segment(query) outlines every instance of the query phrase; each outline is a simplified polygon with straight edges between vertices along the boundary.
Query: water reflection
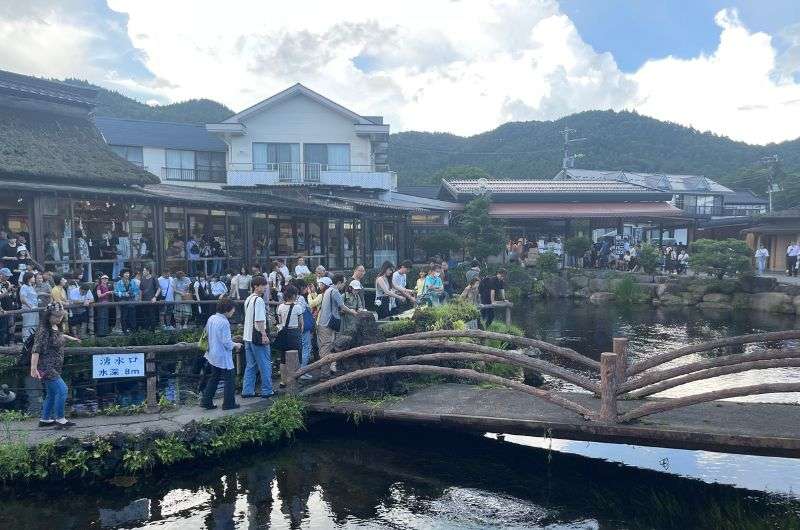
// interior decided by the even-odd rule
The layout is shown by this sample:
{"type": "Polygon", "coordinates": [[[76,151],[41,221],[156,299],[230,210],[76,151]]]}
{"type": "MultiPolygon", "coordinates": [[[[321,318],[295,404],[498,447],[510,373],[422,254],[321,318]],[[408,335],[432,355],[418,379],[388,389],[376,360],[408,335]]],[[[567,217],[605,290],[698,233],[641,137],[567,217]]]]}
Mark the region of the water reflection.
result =
{"type": "Polygon", "coordinates": [[[629,467],[606,461],[528,447],[468,435],[363,426],[356,431],[316,430],[277,452],[237,456],[215,467],[171,470],[125,489],[108,485],[71,491],[38,492],[0,500],[0,528],[308,528],[582,528],[737,527],[754,522],[776,525],[800,524],[800,500],[682,478],[671,474],[629,467]]]}
{"type": "MultiPolygon", "coordinates": [[[[793,316],[751,311],[702,310],[692,307],[653,307],[644,305],[630,306],[613,305],[599,306],[580,301],[550,300],[520,304],[515,309],[514,322],[525,330],[527,335],[572,348],[599,361],[601,352],[611,351],[613,337],[627,337],[629,341],[629,356],[633,362],[673,349],[729,336],[799,328],[798,320],[793,316]]],[[[742,386],[765,382],[800,382],[800,370],[793,368],[779,368],[728,375],[688,384],[659,393],[656,397],[674,397],[734,386],[742,386]]],[[[701,360],[710,356],[736,354],[763,346],[749,344],[685,357],[664,365],[669,367],[701,360]]],[[[768,394],[734,399],[741,401],[780,402],[800,402],[800,394],[768,394]]],[[[548,379],[550,384],[563,390],[581,391],[576,387],[558,380],[548,379]]],[[[800,341],[785,341],[783,346],[800,347],[800,341]]],[[[576,370],[586,371],[580,367],[571,366],[576,370]]]]}

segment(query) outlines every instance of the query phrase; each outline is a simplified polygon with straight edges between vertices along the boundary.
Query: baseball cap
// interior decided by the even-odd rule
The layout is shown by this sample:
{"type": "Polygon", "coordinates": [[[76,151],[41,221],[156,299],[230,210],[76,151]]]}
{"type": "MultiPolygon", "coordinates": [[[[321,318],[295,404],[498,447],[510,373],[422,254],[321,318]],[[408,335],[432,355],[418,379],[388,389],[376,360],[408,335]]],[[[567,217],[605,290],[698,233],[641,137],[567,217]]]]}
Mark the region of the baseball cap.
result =
{"type": "Polygon", "coordinates": [[[12,275],[11,271],[8,268],[4,267],[5,268],[0,268],[0,275],[6,276],[7,277],[11,277],[12,275]]]}
{"type": "Polygon", "coordinates": [[[332,285],[332,280],[328,277],[327,276],[319,279],[317,281],[318,284],[323,284],[329,287],[330,286],[332,285]]]}
{"type": "Polygon", "coordinates": [[[349,286],[354,289],[359,290],[363,289],[363,287],[360,281],[355,279],[350,282],[349,286]]]}

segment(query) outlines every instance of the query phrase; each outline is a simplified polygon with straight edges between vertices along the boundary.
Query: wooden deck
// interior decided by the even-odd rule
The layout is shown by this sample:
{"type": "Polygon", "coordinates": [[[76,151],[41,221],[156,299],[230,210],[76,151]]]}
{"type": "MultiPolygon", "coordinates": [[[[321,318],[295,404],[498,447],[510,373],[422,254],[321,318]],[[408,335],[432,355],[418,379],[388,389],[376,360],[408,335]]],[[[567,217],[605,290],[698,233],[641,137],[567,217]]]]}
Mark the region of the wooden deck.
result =
{"type": "MultiPolygon", "coordinates": [[[[745,403],[726,401],[700,404],[653,415],[634,423],[609,425],[584,420],[577,415],[550,403],[516,391],[455,384],[441,384],[416,391],[398,400],[390,400],[379,406],[353,402],[331,404],[326,397],[311,400],[310,408],[313,413],[340,416],[360,415],[362,421],[391,422],[425,424],[433,427],[480,432],[488,432],[686,449],[698,449],[725,452],[800,458],[800,404],[745,403]]],[[[599,401],[590,395],[572,393],[570,398],[592,409],[599,407],[599,401]]],[[[619,401],[620,413],[641,405],[643,400],[619,401]]]]}

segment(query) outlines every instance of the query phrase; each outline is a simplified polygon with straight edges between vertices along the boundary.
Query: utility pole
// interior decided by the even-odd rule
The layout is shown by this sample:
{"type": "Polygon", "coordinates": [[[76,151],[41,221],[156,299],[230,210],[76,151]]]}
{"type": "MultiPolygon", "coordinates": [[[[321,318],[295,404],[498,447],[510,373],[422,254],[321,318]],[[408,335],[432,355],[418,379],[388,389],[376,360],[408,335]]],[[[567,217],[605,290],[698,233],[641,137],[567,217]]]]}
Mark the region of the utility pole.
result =
{"type": "Polygon", "coordinates": [[[562,169],[565,170],[574,167],[575,158],[582,158],[584,154],[570,154],[570,144],[587,140],[584,138],[578,138],[570,139],[570,133],[576,132],[576,130],[565,127],[561,133],[564,139],[564,154],[562,162],[562,169]]]}
{"type": "Polygon", "coordinates": [[[781,191],[780,185],[775,183],[775,180],[778,174],[779,164],[780,160],[778,155],[776,153],[775,155],[762,157],[761,162],[764,164],[769,166],[768,181],[768,190],[769,212],[773,213],[773,193],[777,191],[781,191]]]}

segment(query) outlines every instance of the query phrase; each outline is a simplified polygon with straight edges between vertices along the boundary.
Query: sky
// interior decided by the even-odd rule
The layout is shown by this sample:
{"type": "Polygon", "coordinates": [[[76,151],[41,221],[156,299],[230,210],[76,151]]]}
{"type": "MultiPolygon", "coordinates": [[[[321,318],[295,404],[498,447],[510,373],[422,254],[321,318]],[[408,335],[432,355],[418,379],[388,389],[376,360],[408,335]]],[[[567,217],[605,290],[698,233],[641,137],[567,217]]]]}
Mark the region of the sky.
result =
{"type": "Polygon", "coordinates": [[[383,115],[394,131],[421,130],[470,135],[490,130],[507,121],[550,120],[585,110],[628,110],[750,143],[762,144],[800,138],[800,0],[405,0],[401,1],[257,0],[0,0],[0,69],[53,78],[78,77],[155,105],[202,97],[217,100],[238,111],[298,82],[363,115],[383,115]]]}

